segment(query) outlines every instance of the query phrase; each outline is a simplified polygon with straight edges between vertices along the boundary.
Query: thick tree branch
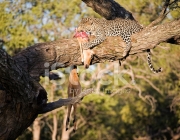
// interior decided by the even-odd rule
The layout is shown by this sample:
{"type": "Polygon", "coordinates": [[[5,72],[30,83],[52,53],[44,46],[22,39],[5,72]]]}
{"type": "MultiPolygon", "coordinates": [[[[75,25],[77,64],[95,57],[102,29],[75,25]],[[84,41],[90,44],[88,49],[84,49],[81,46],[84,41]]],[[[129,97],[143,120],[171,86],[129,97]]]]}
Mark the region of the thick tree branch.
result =
{"type": "Polygon", "coordinates": [[[88,7],[91,7],[92,9],[103,17],[109,20],[111,20],[117,18],[129,19],[134,20],[134,18],[131,13],[124,8],[116,2],[113,0],[81,0],[86,3],[88,7]]]}
{"type": "MultiPolygon", "coordinates": [[[[76,39],[62,39],[57,41],[46,43],[42,43],[29,47],[23,51],[13,57],[14,60],[31,74],[31,76],[37,79],[41,76],[48,75],[47,71],[54,69],[65,67],[72,65],[82,65],[80,58],[80,54],[79,45],[76,39]]],[[[130,52],[130,55],[142,52],[148,49],[152,49],[153,48],[160,43],[163,42],[169,41],[169,39],[180,35],[180,19],[171,22],[144,29],[140,33],[132,35],[132,48],[130,52]]],[[[92,60],[92,64],[96,63],[100,63],[106,61],[113,61],[117,60],[122,59],[122,55],[123,51],[122,46],[126,45],[120,37],[108,37],[104,42],[97,46],[92,49],[96,55],[92,60]]]]}
{"type": "MultiPolygon", "coordinates": [[[[144,47],[146,48],[148,47],[150,49],[154,48],[157,45],[162,42],[165,42],[170,41],[168,40],[177,36],[180,36],[180,19],[178,20],[174,20],[174,21],[159,25],[149,28],[142,30],[143,31],[139,33],[132,36],[132,41],[134,37],[135,39],[135,43],[134,41],[132,50],[136,49],[134,48],[137,47],[139,48],[137,49],[143,49],[144,47]]],[[[137,54],[139,52],[138,50],[137,54]]]]}

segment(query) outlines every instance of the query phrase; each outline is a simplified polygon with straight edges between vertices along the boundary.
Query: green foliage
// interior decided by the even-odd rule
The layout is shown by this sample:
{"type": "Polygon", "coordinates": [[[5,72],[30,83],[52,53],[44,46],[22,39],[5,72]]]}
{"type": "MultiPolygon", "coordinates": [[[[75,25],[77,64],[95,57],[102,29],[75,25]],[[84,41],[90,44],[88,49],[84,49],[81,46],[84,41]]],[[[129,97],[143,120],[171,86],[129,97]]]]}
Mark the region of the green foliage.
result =
{"type": "MultiPolygon", "coordinates": [[[[120,4],[132,13],[135,18],[136,19],[142,24],[145,26],[149,24],[157,18],[163,7],[164,1],[165,0],[153,0],[149,1],[145,0],[134,0],[136,1],[129,0],[123,1],[117,0],[120,4]]],[[[175,18],[179,18],[180,12],[180,10],[178,6],[180,6],[180,2],[178,2],[178,0],[175,1],[177,2],[172,3],[172,1],[172,0],[171,1],[171,5],[169,11],[170,9],[170,13],[168,14],[168,18],[166,20],[170,19],[171,20],[175,18]]]]}
{"type": "Polygon", "coordinates": [[[73,32],[75,28],[74,28],[80,20],[82,15],[86,15],[88,12],[88,10],[81,10],[85,7],[80,0],[58,0],[48,1],[50,0],[32,1],[15,0],[10,2],[4,1],[0,2],[0,8],[1,6],[0,13],[0,39],[3,39],[5,41],[4,48],[11,54],[17,53],[17,50],[24,48],[38,42],[52,41],[58,38],[67,37],[73,32]]]}

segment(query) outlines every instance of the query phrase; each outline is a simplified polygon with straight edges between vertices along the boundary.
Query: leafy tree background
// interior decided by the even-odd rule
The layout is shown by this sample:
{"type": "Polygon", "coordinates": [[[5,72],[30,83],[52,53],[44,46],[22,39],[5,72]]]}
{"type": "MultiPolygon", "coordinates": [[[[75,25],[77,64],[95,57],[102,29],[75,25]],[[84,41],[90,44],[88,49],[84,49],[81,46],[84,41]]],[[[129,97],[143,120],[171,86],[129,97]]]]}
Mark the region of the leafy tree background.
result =
{"type": "MultiPolygon", "coordinates": [[[[157,75],[150,71],[146,62],[146,54],[140,54],[131,56],[119,67],[117,62],[92,65],[87,71],[83,67],[79,67],[79,74],[82,82],[81,83],[83,89],[90,87],[95,87],[95,93],[84,98],[78,108],[78,129],[76,133],[69,133],[69,139],[74,140],[107,140],[151,138],[154,139],[163,139],[180,138],[180,126],[180,113],[179,109],[180,91],[180,46],[161,43],[156,49],[152,50],[154,67],[163,66],[163,72],[157,75]],[[119,79],[119,74],[128,82],[126,83],[119,79]],[[105,84],[108,80],[111,84],[105,84]],[[114,71],[119,69],[118,73],[114,71]],[[145,98],[150,100],[144,100],[145,98]]],[[[40,0],[42,1],[32,0],[27,1],[21,0],[13,0],[11,1],[0,1],[0,39],[4,40],[4,44],[0,46],[12,55],[16,54],[22,49],[39,42],[53,41],[62,38],[71,38],[75,28],[83,17],[90,16],[101,17],[79,0],[40,0]]],[[[153,0],[149,1],[143,0],[129,0],[123,1],[117,0],[123,7],[132,12],[135,19],[145,26],[157,18],[161,10],[163,4],[163,0],[153,0]]],[[[66,108],[64,107],[50,113],[44,115],[40,115],[38,120],[40,129],[40,139],[49,140],[53,138],[53,133],[56,131],[55,138],[63,140],[63,122],[65,118],[66,108]],[[56,130],[53,128],[57,122],[56,130]]],[[[59,72],[63,78],[59,80],[46,82],[48,78],[41,78],[41,82],[47,90],[49,101],[67,97],[67,82],[69,70],[68,68],[60,69],[59,72]]],[[[35,135],[33,124],[17,140],[28,140],[35,139],[32,135],[35,135]]],[[[169,13],[167,17],[163,22],[169,21],[180,17],[180,9],[175,9],[169,13]]]]}

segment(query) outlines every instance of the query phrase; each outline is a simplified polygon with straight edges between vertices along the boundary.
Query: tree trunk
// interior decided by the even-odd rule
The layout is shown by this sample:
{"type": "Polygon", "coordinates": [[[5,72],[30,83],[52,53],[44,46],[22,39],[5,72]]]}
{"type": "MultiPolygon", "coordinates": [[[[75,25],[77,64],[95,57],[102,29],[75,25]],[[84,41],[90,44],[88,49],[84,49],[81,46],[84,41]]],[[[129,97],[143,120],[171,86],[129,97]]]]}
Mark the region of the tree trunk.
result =
{"type": "Polygon", "coordinates": [[[22,70],[17,63],[15,63],[13,59],[6,53],[0,49],[0,84],[4,87],[0,91],[0,114],[1,112],[0,119],[0,139],[3,140],[7,139],[9,140],[17,138],[22,132],[23,131],[32,123],[37,116],[38,114],[38,107],[42,105],[44,101],[47,101],[46,92],[39,83],[33,80],[29,75],[29,74],[22,70]]]}

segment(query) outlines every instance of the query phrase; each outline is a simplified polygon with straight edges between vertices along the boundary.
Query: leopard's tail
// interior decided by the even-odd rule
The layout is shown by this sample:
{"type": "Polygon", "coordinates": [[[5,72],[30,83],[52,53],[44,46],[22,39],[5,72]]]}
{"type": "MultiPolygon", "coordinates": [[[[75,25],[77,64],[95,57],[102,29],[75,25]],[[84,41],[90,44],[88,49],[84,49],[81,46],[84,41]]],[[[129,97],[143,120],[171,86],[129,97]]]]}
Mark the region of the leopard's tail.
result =
{"type": "Polygon", "coordinates": [[[151,60],[151,53],[149,48],[147,51],[147,60],[150,70],[155,73],[158,73],[162,71],[162,68],[160,68],[156,70],[153,66],[151,60]]]}

